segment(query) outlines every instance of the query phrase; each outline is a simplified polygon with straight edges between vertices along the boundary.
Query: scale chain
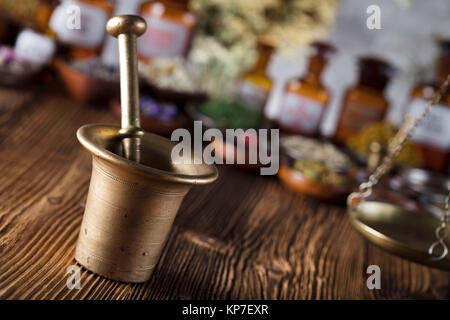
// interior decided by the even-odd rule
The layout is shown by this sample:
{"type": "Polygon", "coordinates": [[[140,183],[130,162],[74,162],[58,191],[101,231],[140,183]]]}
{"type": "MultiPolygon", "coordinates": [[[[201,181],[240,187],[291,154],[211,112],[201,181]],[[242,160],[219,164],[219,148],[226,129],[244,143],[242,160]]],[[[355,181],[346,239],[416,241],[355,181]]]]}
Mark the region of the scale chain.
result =
{"type": "MultiPolygon", "coordinates": [[[[377,184],[382,177],[391,170],[395,160],[407,141],[410,139],[416,128],[430,112],[433,105],[439,103],[443,95],[447,92],[450,81],[450,73],[439,90],[435,92],[432,98],[425,109],[419,117],[415,119],[409,114],[406,115],[403,123],[396,134],[392,139],[389,144],[387,153],[380,164],[369,177],[368,181],[361,183],[357,191],[350,194],[347,199],[347,204],[352,210],[361,201],[363,201],[372,194],[373,187],[377,184]]],[[[448,248],[444,241],[448,236],[447,225],[450,219],[450,211],[449,207],[450,197],[450,192],[445,202],[445,213],[441,219],[441,224],[436,228],[435,232],[437,240],[429,247],[428,252],[432,259],[437,261],[445,258],[448,254],[448,248]],[[439,247],[442,247],[442,254],[438,256],[433,255],[434,250],[439,247]]]]}
{"type": "Polygon", "coordinates": [[[450,191],[446,199],[445,208],[445,214],[441,218],[441,224],[436,228],[435,233],[437,241],[430,246],[428,250],[428,254],[432,256],[432,259],[438,261],[444,259],[448,254],[448,248],[444,241],[444,240],[448,238],[447,224],[450,219],[450,208],[449,204],[450,200],[450,191]],[[442,247],[442,254],[439,256],[434,256],[433,252],[437,247],[442,247]]]}

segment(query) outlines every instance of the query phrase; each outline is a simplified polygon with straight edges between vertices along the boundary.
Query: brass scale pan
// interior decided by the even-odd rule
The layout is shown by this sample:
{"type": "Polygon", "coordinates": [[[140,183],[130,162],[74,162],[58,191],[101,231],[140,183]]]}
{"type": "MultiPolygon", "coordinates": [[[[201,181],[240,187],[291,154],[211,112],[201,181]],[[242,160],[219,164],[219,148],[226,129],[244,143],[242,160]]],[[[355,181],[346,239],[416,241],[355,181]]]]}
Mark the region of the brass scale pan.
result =
{"type": "MultiPolygon", "coordinates": [[[[446,270],[450,270],[450,255],[439,261],[433,259],[428,253],[428,249],[432,243],[436,242],[435,233],[436,228],[441,224],[440,220],[430,214],[416,211],[407,210],[397,205],[376,201],[366,201],[359,204],[353,209],[349,209],[349,215],[351,222],[358,232],[374,244],[398,256],[426,265],[446,270]]],[[[447,231],[450,235],[450,226],[447,224],[447,231]]],[[[445,243],[449,246],[449,239],[447,238],[445,243]]]]}

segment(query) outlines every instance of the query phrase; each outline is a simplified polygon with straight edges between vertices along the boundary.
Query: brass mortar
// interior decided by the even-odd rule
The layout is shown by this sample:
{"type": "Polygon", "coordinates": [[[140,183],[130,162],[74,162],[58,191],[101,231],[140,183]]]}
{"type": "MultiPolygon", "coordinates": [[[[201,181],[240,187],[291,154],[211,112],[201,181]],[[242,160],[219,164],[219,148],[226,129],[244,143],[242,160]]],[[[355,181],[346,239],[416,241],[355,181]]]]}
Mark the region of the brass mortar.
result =
{"type": "Polygon", "coordinates": [[[210,183],[217,179],[218,173],[215,166],[204,164],[175,164],[171,159],[171,152],[175,143],[157,135],[145,132],[140,127],[136,38],[146,31],[145,21],[137,16],[125,15],[111,18],[108,22],[107,29],[110,34],[118,38],[120,64],[122,119],[121,126],[93,124],[83,126],[76,133],[81,144],[92,153],[93,167],[87,201],[74,258],[88,270],[114,280],[129,282],[143,282],[149,279],[158,260],[174,219],[184,197],[193,185],[210,183]]]}

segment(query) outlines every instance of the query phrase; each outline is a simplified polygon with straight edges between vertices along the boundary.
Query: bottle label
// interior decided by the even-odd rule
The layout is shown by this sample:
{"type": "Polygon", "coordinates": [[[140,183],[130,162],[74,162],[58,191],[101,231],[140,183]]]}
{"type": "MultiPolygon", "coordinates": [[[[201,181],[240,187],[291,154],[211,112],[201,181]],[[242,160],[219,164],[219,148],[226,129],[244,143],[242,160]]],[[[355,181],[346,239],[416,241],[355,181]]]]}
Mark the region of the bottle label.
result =
{"type": "Polygon", "coordinates": [[[314,134],[318,131],[324,108],[323,104],[315,100],[292,93],[286,93],[282,103],[281,113],[279,119],[279,123],[283,126],[290,129],[297,130],[310,134],[314,134]]]}
{"type": "Polygon", "coordinates": [[[256,85],[248,81],[242,80],[237,85],[237,97],[245,104],[250,107],[252,107],[258,110],[263,110],[268,96],[268,92],[256,85]]]}
{"type": "Polygon", "coordinates": [[[189,32],[187,27],[181,23],[158,16],[156,16],[150,13],[150,14],[143,16],[147,23],[147,31],[138,39],[139,43],[138,48],[139,54],[147,58],[158,56],[163,57],[175,57],[183,55],[189,39],[189,32]]]}
{"type": "Polygon", "coordinates": [[[348,102],[344,107],[341,124],[345,127],[354,132],[358,132],[366,126],[371,123],[383,120],[384,116],[384,112],[374,107],[369,106],[353,102],[348,102]]]}
{"type": "MultiPolygon", "coordinates": [[[[423,120],[415,130],[412,137],[412,141],[432,146],[446,151],[450,149],[450,107],[437,104],[432,107],[430,112],[423,120]]],[[[416,118],[420,116],[428,105],[428,101],[421,99],[414,99],[411,104],[410,109],[410,114],[416,118]]]]}
{"type": "Polygon", "coordinates": [[[58,40],[66,44],[88,48],[95,48],[101,45],[105,34],[105,26],[108,18],[106,13],[100,8],[89,4],[83,3],[73,0],[66,0],[55,9],[50,19],[50,28],[56,33],[58,40]]]}
{"type": "Polygon", "coordinates": [[[14,50],[16,55],[20,58],[27,61],[31,62],[37,66],[41,66],[49,63],[55,52],[56,48],[55,42],[50,38],[41,34],[37,33],[30,29],[24,29],[18,36],[15,45],[14,50]]]}

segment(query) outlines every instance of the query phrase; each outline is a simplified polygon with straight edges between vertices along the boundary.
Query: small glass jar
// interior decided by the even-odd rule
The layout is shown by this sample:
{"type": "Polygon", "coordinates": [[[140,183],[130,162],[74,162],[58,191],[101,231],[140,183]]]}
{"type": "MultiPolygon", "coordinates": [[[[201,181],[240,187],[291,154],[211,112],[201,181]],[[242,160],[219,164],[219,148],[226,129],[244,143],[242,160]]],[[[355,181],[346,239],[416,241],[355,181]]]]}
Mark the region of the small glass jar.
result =
{"type": "Polygon", "coordinates": [[[294,80],[288,83],[282,102],[281,111],[278,122],[281,132],[300,134],[306,136],[318,136],[320,129],[320,125],[330,97],[329,91],[322,85],[321,76],[330,56],[335,53],[335,48],[331,45],[327,43],[318,41],[311,44],[312,54],[309,59],[307,72],[302,78],[294,80]]]}
{"type": "Polygon", "coordinates": [[[189,0],[162,0],[144,3],[141,8],[140,15],[147,21],[147,31],[138,39],[138,51],[140,58],[147,59],[154,57],[168,57],[170,58],[187,55],[188,50],[196,22],[196,18],[188,9],[189,0]]]}
{"type": "Polygon", "coordinates": [[[389,108],[389,103],[384,94],[384,90],[395,70],[393,66],[383,60],[373,57],[363,57],[359,59],[359,80],[355,87],[348,89],[344,97],[343,103],[334,138],[334,141],[338,144],[345,144],[348,138],[357,133],[370,123],[383,121],[389,108]]]}

